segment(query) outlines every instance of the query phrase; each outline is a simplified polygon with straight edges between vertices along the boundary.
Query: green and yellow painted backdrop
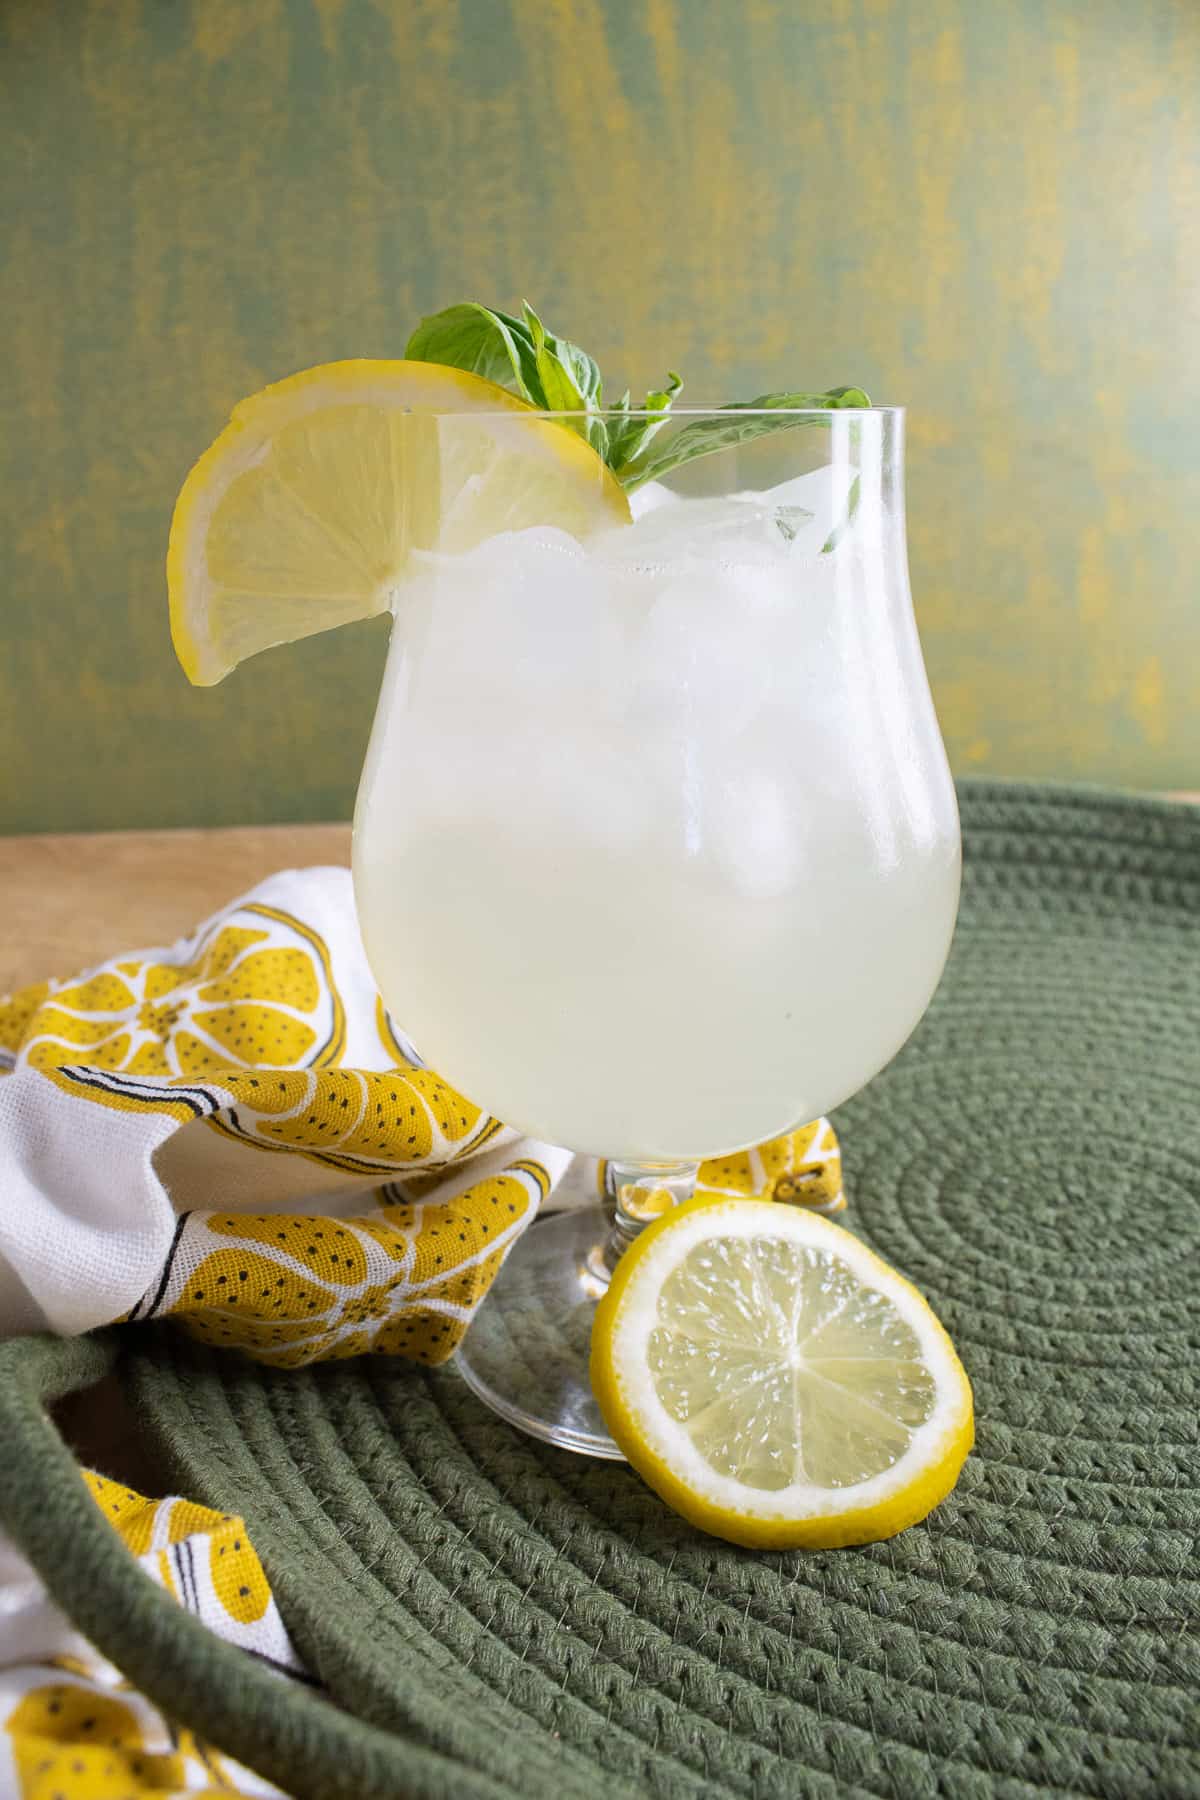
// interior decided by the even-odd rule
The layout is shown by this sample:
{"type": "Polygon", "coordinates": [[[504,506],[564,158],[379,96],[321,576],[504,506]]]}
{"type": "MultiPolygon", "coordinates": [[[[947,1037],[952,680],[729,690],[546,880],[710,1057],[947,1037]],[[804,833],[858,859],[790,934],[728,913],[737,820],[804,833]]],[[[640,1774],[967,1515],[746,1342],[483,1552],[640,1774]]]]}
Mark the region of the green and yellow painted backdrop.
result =
{"type": "Polygon", "coordinates": [[[470,295],[511,304],[524,294],[634,387],[679,366],[696,401],[853,380],[910,409],[910,521],[914,590],[939,710],[958,769],[1166,786],[1200,785],[1200,13],[1197,0],[314,0],[5,0],[0,7],[0,458],[2,830],[340,817],[349,809],[381,664],[378,623],[260,658],[213,692],[189,691],[168,646],[162,564],[171,505],[184,473],[243,393],[306,364],[349,355],[395,355],[421,311],[470,295]]]}

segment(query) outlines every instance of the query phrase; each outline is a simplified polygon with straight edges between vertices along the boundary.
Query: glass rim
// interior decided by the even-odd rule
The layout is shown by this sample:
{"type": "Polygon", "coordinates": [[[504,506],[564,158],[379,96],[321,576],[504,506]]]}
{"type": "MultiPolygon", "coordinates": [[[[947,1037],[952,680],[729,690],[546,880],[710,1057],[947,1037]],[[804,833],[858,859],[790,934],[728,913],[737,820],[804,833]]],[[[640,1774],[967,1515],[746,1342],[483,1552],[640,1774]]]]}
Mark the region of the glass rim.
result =
{"type": "Polygon", "coordinates": [[[642,408],[620,409],[602,406],[591,410],[538,408],[521,402],[509,407],[453,408],[411,406],[402,410],[426,416],[498,419],[502,418],[529,417],[551,421],[627,420],[652,421],[667,425],[677,420],[686,420],[739,417],[837,419],[859,420],[882,416],[901,417],[907,412],[905,406],[875,405],[868,408],[831,407],[785,408],[738,406],[689,407],[673,406],[666,412],[642,408]]]}

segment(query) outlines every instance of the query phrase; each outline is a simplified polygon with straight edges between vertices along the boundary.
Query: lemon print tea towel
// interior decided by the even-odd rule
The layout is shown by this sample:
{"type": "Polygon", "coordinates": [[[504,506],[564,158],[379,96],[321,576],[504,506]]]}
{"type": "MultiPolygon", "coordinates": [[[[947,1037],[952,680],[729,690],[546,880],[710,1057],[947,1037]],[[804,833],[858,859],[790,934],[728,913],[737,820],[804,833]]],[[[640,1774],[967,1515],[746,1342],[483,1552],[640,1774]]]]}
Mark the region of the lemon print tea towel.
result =
{"type": "MultiPolygon", "coordinates": [[[[281,1796],[281,1790],[158,1710],[70,1623],[15,1544],[0,1533],[0,1587],[4,1599],[0,1643],[0,1796],[10,1800],[142,1800],[142,1796],[206,1795],[235,1800],[281,1796]]],[[[281,1680],[317,1686],[296,1654],[243,1521],[177,1497],[153,1500],[89,1470],[81,1472],[96,1506],[130,1550],[128,1581],[151,1580],[222,1639],[276,1672],[281,1680]]]]}
{"type": "MultiPolygon", "coordinates": [[[[379,1351],[436,1363],[450,1357],[511,1246],[541,1208],[594,1198],[604,1166],[516,1134],[430,1071],[380,1002],[358,934],[348,870],[318,868],[276,874],[170,948],[125,952],[79,977],[27,987],[0,1006],[0,1334],[44,1329],[75,1335],[112,1322],[169,1318],[205,1341],[282,1367],[379,1351]]],[[[701,1188],[834,1209],[842,1204],[838,1147],[827,1121],[818,1121],[760,1148],[703,1165],[701,1188]]]]}

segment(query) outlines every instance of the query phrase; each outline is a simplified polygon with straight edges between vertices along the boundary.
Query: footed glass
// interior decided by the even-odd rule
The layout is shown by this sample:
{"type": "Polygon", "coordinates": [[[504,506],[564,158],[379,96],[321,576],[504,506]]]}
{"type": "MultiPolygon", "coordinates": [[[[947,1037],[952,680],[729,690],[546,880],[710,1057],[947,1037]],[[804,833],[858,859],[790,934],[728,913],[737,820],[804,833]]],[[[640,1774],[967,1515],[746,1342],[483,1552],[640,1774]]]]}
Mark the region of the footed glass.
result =
{"type": "MultiPolygon", "coordinates": [[[[686,463],[631,495],[634,520],[573,536],[550,517],[456,555],[417,554],[399,600],[355,821],[354,876],[364,941],[386,1004],[427,1060],[474,1101],[522,1132],[606,1161],[604,1202],[540,1219],[516,1243],[456,1358],[464,1379],[494,1409],[535,1436],[598,1456],[618,1456],[591,1395],[586,1368],[593,1307],[619,1254],[650,1218],[692,1192],[700,1161],[774,1137],[846,1101],[895,1055],[926,1009],[947,957],[959,897],[960,843],[954,791],[929,691],[912,609],[905,540],[901,409],[778,412],[779,430],[686,463]]],[[[653,446],[700,425],[727,440],[729,413],[674,411],[653,446]]],[[[445,414],[437,427],[447,439],[470,422],[445,414]]]]}

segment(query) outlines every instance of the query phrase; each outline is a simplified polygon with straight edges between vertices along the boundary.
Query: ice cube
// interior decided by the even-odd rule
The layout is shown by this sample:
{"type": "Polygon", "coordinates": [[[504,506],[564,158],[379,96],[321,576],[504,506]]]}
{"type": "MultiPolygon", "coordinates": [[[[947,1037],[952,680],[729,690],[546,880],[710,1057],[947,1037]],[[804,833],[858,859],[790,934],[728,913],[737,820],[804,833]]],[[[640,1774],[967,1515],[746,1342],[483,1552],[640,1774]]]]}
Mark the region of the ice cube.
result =
{"type": "Polygon", "coordinates": [[[760,492],[738,495],[739,500],[773,513],[796,553],[807,555],[819,554],[836,529],[846,522],[851,490],[857,471],[846,462],[820,468],[760,492]]]}
{"type": "Polygon", "coordinates": [[[770,679],[774,642],[789,599],[777,568],[750,565],[721,567],[694,563],[656,595],[635,644],[631,664],[631,710],[635,729],[640,718],[658,727],[697,733],[713,741],[738,733],[752,717],[770,679]]]}
{"type": "Polygon", "coordinates": [[[537,710],[557,700],[588,711],[592,701],[622,686],[626,629],[592,559],[566,531],[539,528],[499,534],[467,553],[451,556],[424,553],[417,557],[419,575],[398,609],[396,630],[412,634],[416,703],[426,707],[487,704],[537,710]]]}
{"type": "Polygon", "coordinates": [[[629,506],[634,519],[636,520],[667,505],[677,504],[680,497],[664,484],[656,481],[649,481],[629,494],[629,506]]]}
{"type": "Polygon", "coordinates": [[[707,839],[715,861],[724,878],[741,896],[754,899],[777,899],[794,886],[800,876],[802,858],[802,822],[794,802],[793,785],[786,773],[788,754],[786,739],[781,739],[776,750],[775,764],[746,759],[741,768],[734,766],[714,783],[709,812],[707,839]]]}
{"type": "Polygon", "coordinates": [[[595,542],[595,554],[600,561],[670,570],[694,564],[765,565],[777,560],[785,551],[802,521],[791,507],[781,527],[778,507],[752,498],[726,497],[718,499],[676,500],[673,504],[661,505],[635,519],[631,526],[608,533],[595,542]]]}
{"type": "Polygon", "coordinates": [[[654,841],[675,857],[684,856],[722,888],[753,899],[778,898],[799,879],[803,847],[807,837],[805,799],[808,782],[805,770],[796,767],[790,717],[777,711],[770,719],[757,718],[744,734],[721,742],[706,738],[648,734],[640,755],[654,817],[654,841]]]}

